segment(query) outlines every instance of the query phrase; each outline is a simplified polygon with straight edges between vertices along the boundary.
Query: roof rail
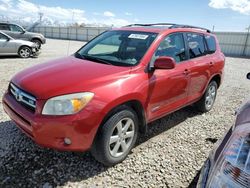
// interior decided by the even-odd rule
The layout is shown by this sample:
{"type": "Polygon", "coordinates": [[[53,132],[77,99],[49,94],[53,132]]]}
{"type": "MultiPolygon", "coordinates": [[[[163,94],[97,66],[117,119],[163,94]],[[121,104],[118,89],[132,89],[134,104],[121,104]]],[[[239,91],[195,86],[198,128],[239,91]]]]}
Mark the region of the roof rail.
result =
{"type": "Polygon", "coordinates": [[[177,24],[169,23],[155,23],[153,24],[131,24],[124,27],[127,27],[140,26],[144,27],[143,26],[147,27],[145,26],[172,26],[177,24]]]}
{"type": "Polygon", "coordinates": [[[192,28],[197,29],[204,30],[209,33],[210,33],[212,32],[208,29],[200,27],[188,25],[177,24],[171,23],[157,23],[153,24],[133,24],[125,26],[126,27],[141,26],[141,27],[156,26],[170,26],[167,28],[171,29],[178,28],[192,28]]]}
{"type": "Polygon", "coordinates": [[[177,28],[192,28],[197,29],[204,30],[209,33],[210,33],[212,32],[208,29],[201,27],[194,26],[188,25],[182,25],[177,24],[173,25],[169,27],[170,29],[177,28]]]}

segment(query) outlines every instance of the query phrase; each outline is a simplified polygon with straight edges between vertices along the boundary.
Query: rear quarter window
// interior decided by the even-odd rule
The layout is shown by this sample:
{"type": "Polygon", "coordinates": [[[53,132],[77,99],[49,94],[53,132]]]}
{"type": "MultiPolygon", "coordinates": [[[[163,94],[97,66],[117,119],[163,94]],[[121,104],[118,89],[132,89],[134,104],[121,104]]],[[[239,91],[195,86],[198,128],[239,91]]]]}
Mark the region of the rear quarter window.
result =
{"type": "Polygon", "coordinates": [[[207,45],[207,53],[210,54],[214,53],[216,50],[216,42],[215,37],[207,35],[206,34],[205,38],[207,45]]]}

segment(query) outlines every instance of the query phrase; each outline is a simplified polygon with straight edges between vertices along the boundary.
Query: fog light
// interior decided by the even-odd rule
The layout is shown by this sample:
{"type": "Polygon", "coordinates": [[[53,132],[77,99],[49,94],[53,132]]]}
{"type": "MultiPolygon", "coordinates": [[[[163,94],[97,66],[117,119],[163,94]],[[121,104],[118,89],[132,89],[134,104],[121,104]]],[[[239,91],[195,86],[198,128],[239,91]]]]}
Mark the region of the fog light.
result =
{"type": "Polygon", "coordinates": [[[68,138],[64,138],[64,142],[66,145],[70,145],[72,143],[70,139],[68,138]]]}

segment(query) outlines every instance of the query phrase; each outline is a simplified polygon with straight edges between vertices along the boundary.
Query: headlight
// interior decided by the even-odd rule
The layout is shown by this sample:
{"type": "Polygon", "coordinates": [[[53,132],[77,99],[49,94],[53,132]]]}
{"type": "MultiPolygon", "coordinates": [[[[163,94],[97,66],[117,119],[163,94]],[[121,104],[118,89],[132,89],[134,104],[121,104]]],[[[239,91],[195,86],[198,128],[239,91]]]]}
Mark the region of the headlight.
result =
{"type": "Polygon", "coordinates": [[[208,187],[214,188],[221,187],[233,188],[234,187],[250,187],[250,124],[244,124],[236,127],[224,150],[221,154],[218,161],[216,166],[210,177],[208,187]]]}
{"type": "Polygon", "coordinates": [[[65,95],[52,98],[47,101],[43,109],[42,114],[47,115],[65,115],[74,114],[78,112],[84,108],[91,100],[93,98],[94,94],[90,92],[82,92],[84,93],[80,93],[65,95]]]}

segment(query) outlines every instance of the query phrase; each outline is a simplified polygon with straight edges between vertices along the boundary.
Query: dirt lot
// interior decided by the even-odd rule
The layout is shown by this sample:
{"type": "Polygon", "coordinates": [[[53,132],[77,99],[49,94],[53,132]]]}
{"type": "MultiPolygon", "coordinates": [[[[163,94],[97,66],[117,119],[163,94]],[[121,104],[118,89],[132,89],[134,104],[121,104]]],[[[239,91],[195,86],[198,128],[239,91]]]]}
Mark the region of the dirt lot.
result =
{"type": "MultiPolygon", "coordinates": [[[[19,131],[14,124],[3,111],[0,101],[0,187],[53,187],[57,186],[66,187],[131,187],[188,187],[195,178],[203,163],[208,155],[214,144],[212,141],[220,138],[228,127],[232,125],[235,117],[233,115],[234,111],[248,95],[250,88],[250,82],[245,79],[247,71],[250,71],[250,59],[228,58],[226,60],[225,75],[223,84],[219,90],[217,99],[214,108],[210,113],[203,114],[198,113],[193,107],[188,107],[152,123],[149,126],[149,132],[140,138],[137,145],[132,152],[124,162],[111,168],[107,168],[95,161],[88,152],[84,153],[59,152],[48,149],[41,148],[33,143],[32,141],[19,131]]],[[[72,53],[83,45],[83,42],[56,40],[50,39],[42,49],[42,52],[38,58],[32,58],[23,60],[16,57],[0,57],[0,98],[8,86],[8,82],[15,73],[27,67],[72,53]]]]}

